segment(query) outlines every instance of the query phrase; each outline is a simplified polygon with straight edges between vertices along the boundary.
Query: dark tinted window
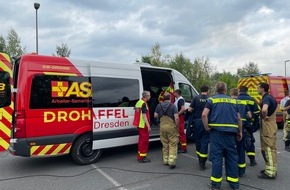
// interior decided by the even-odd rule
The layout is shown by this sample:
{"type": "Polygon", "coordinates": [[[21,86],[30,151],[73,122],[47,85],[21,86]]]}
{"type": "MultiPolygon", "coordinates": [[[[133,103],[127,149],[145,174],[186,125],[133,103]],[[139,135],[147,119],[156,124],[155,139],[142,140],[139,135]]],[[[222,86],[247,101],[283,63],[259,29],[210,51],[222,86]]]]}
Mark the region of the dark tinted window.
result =
{"type": "Polygon", "coordinates": [[[93,95],[93,107],[119,107],[117,106],[127,107],[134,106],[137,101],[138,101],[139,97],[139,81],[136,79],[111,78],[105,77],[92,77],[91,79],[92,83],[93,95]]]}
{"type": "Polygon", "coordinates": [[[34,109],[41,108],[70,108],[83,107],[87,107],[91,105],[91,85],[88,77],[66,76],[42,75],[37,75],[33,77],[32,83],[30,101],[30,108],[34,109]]]}
{"type": "Polygon", "coordinates": [[[0,107],[2,107],[9,106],[11,102],[11,95],[10,80],[10,76],[8,72],[4,71],[0,71],[0,107]]]}
{"type": "Polygon", "coordinates": [[[173,85],[173,81],[171,73],[173,71],[165,69],[147,68],[142,68],[141,66],[141,70],[143,85],[144,90],[150,91],[151,95],[151,97],[148,103],[150,114],[150,121],[155,125],[159,124],[155,118],[154,119],[154,114],[156,107],[159,103],[159,101],[163,101],[163,93],[168,90],[170,85],[173,85]]]}

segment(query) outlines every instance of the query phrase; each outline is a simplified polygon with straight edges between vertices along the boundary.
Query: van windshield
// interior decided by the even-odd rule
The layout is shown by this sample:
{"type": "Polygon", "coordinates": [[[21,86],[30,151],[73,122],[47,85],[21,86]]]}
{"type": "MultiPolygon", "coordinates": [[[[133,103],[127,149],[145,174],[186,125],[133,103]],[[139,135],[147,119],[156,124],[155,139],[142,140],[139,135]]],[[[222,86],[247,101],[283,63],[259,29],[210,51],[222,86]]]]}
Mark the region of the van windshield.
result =
{"type": "Polygon", "coordinates": [[[10,105],[11,101],[11,93],[10,80],[10,76],[8,72],[4,71],[0,71],[0,108],[2,108],[10,105]]]}

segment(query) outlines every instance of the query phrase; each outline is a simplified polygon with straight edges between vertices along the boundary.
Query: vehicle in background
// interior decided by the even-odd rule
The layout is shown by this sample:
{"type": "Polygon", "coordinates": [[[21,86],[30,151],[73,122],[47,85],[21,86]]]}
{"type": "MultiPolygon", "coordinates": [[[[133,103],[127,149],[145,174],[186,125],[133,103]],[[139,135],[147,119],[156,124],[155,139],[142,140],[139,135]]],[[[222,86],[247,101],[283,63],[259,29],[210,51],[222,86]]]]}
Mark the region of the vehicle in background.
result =
{"type": "Polygon", "coordinates": [[[285,97],[285,93],[288,89],[289,91],[290,83],[290,77],[277,76],[273,76],[268,73],[266,74],[260,74],[245,76],[239,79],[237,87],[244,86],[248,87],[248,94],[252,97],[257,101],[257,102],[259,106],[261,102],[262,96],[258,94],[257,87],[259,83],[264,82],[268,83],[270,88],[269,92],[275,99],[278,105],[277,108],[277,120],[276,118],[277,123],[280,127],[283,126],[283,117],[282,110],[280,110],[280,103],[281,99],[285,97]]]}
{"type": "Polygon", "coordinates": [[[12,116],[13,108],[13,103],[11,100],[11,85],[10,87],[11,81],[11,66],[10,59],[8,55],[3,53],[0,53],[0,151],[4,151],[8,149],[10,141],[11,129],[12,116]]]}

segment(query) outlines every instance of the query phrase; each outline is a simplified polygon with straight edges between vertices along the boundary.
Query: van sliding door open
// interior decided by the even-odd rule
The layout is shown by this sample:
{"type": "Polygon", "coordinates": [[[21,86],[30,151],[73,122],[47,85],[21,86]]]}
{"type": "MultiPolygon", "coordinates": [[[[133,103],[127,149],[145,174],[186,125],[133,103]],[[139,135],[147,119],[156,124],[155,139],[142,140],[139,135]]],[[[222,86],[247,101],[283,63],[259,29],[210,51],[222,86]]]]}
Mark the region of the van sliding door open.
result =
{"type": "Polygon", "coordinates": [[[162,91],[166,90],[169,86],[173,84],[173,80],[171,72],[173,71],[165,69],[149,68],[141,67],[141,71],[143,84],[143,90],[150,91],[151,95],[151,97],[148,103],[149,108],[150,112],[150,120],[152,128],[151,129],[150,135],[150,139],[159,138],[159,129],[160,129],[158,120],[154,119],[154,114],[156,107],[159,103],[159,97],[162,91]]]}

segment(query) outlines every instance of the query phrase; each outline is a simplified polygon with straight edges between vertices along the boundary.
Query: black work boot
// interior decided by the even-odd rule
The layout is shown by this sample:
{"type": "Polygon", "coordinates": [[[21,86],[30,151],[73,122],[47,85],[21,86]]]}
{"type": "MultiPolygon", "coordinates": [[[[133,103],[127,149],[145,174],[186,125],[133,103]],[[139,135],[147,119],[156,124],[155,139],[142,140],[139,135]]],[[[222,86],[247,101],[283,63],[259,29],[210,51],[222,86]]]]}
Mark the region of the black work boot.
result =
{"type": "Polygon", "coordinates": [[[290,141],[288,140],[286,140],[285,143],[285,150],[289,152],[290,152],[290,141]]]}
{"type": "Polygon", "coordinates": [[[206,169],[205,164],[206,163],[199,162],[199,169],[200,171],[204,171],[206,169]]]}
{"type": "Polygon", "coordinates": [[[254,156],[250,156],[252,157],[249,157],[250,161],[250,166],[256,166],[257,164],[257,163],[254,156]]]}
{"type": "Polygon", "coordinates": [[[208,159],[200,158],[199,163],[199,170],[202,171],[206,169],[205,164],[206,164],[206,160],[208,159]]]}

